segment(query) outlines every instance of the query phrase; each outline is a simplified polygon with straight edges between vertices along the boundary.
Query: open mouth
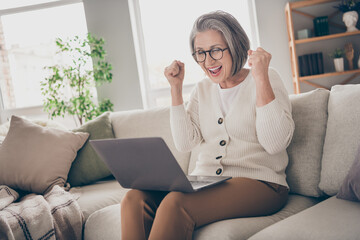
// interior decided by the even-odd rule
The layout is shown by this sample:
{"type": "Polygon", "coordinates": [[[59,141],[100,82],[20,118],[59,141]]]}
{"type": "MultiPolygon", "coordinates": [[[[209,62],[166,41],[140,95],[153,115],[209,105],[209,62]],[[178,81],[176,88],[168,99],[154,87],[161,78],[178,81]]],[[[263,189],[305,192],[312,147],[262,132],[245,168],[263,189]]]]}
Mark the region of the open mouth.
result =
{"type": "Polygon", "coordinates": [[[211,75],[214,76],[220,75],[219,74],[222,68],[222,66],[216,66],[218,67],[208,68],[208,69],[211,75]]]}

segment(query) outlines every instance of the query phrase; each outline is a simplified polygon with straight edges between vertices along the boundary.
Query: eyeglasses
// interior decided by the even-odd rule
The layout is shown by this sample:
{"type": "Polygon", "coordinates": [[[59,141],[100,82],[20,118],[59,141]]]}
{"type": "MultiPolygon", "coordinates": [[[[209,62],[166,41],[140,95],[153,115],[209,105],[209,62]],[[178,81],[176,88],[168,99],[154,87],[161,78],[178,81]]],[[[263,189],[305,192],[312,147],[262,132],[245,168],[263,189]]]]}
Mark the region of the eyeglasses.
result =
{"type": "Polygon", "coordinates": [[[206,51],[204,51],[200,50],[195,52],[192,54],[196,62],[201,63],[205,61],[206,59],[206,53],[208,52],[211,58],[215,60],[220,60],[223,56],[223,51],[228,50],[228,48],[220,49],[222,48],[216,48],[206,51]]]}

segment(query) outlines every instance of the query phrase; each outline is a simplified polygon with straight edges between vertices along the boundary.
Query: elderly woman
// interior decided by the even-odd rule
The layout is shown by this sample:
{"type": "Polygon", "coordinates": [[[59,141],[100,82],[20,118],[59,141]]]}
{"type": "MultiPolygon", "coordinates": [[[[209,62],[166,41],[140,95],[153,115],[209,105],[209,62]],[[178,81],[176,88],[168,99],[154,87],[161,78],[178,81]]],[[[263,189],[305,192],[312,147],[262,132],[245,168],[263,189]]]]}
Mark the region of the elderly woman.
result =
{"type": "Polygon", "coordinates": [[[273,214],[282,208],[287,201],[288,189],[285,172],[288,162],[286,148],[291,140],[294,128],[288,95],[278,74],[268,66],[272,56],[261,48],[250,50],[248,37],[236,19],[228,13],[217,11],[198,17],[189,36],[193,57],[208,77],[197,84],[186,107],[183,103],[182,90],[185,68],[183,62],[175,61],[164,70],[171,87],[172,104],[170,117],[172,134],[176,146],[179,151],[191,151],[195,146],[200,146],[200,152],[193,175],[228,176],[233,177],[226,182],[194,193],[162,192],[130,190],[121,204],[122,239],[192,239],[193,230],[219,220],[242,217],[252,217],[273,214]],[[251,70],[243,67],[247,60],[251,70]]]}

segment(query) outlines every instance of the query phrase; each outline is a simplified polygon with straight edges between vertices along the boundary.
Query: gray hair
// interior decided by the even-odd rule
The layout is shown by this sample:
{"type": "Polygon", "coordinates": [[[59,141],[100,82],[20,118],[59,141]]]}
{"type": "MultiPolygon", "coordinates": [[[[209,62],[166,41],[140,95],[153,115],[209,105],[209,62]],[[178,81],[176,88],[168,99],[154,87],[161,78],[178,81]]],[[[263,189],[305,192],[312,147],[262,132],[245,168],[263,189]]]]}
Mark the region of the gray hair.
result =
{"type": "Polygon", "coordinates": [[[195,48],[194,44],[197,33],[202,32],[209,30],[216,30],[220,32],[224,37],[228,45],[230,54],[233,62],[232,67],[232,74],[233,76],[239,72],[242,68],[246,62],[248,56],[247,52],[250,48],[250,45],[248,37],[238,21],[230,14],[226,12],[222,11],[215,11],[203,15],[198,18],[195,22],[193,26],[192,30],[190,34],[190,47],[193,54],[195,52],[195,48]]]}

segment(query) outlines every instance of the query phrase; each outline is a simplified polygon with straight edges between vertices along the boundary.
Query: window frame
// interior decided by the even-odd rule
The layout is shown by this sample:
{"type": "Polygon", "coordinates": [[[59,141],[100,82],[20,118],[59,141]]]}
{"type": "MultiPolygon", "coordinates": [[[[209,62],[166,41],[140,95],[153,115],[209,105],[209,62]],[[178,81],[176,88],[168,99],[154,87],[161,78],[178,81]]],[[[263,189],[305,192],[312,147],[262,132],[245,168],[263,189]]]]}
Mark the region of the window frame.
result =
{"type": "MultiPolygon", "coordinates": [[[[139,0],[128,0],[131,22],[132,29],[136,56],[137,65],[139,74],[139,78],[144,109],[152,108],[156,106],[156,97],[162,97],[169,96],[170,92],[170,87],[156,88],[151,88],[149,78],[149,74],[147,66],[147,60],[144,40],[144,36],[142,27],[141,22],[141,17],[139,0]]],[[[195,85],[195,83],[189,84],[183,84],[183,94],[188,93],[192,90],[195,85]]]]}
{"type": "Polygon", "coordinates": [[[26,6],[13,8],[0,10],[0,16],[19,13],[30,11],[33,11],[38,10],[45,9],[49,8],[62,6],[70,4],[81,3],[84,1],[82,0],[59,0],[55,2],[42,3],[26,6]]]}
{"type": "MultiPolygon", "coordinates": [[[[6,9],[0,10],[0,17],[7,15],[26,12],[52,8],[57,7],[65,6],[70,4],[83,3],[83,0],[59,0],[55,2],[42,3],[26,6],[6,9]]],[[[16,108],[4,109],[2,94],[0,89],[0,123],[8,121],[12,115],[26,115],[24,116],[31,115],[39,116],[47,113],[43,112],[43,107],[42,105],[26,107],[16,108]]]]}

